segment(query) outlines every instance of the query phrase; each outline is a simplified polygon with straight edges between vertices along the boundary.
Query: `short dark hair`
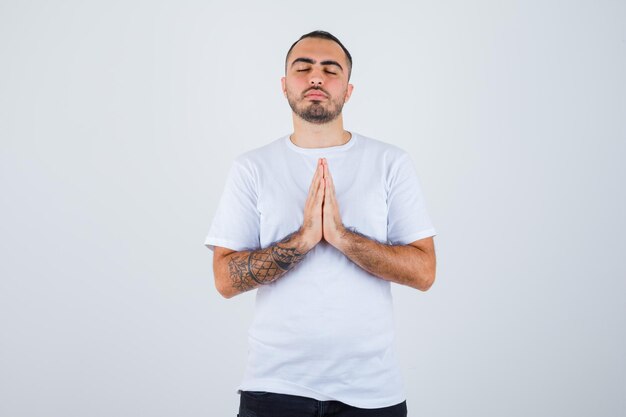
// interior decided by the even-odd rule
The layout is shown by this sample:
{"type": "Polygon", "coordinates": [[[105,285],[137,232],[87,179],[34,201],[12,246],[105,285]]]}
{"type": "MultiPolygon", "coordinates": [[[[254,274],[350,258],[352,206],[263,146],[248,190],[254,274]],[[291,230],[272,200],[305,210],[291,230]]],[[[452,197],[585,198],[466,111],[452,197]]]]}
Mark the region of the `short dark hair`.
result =
{"type": "Polygon", "coordinates": [[[290,54],[292,50],[299,41],[306,38],[317,38],[329,40],[336,42],[340,46],[344,52],[347,58],[348,64],[348,81],[350,78],[352,67],[352,56],[343,44],[339,40],[339,39],[330,33],[325,31],[317,30],[312,32],[302,35],[298,40],[293,43],[287,53],[285,60],[285,72],[287,69],[288,59],[290,54]]]}

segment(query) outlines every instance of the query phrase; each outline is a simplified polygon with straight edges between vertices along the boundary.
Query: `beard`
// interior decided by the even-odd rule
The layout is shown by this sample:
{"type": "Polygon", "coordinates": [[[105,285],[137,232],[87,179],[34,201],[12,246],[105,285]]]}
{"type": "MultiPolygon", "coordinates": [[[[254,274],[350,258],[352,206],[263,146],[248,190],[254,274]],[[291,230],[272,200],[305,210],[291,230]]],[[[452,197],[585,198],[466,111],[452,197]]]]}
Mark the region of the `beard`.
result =
{"type": "MultiPolygon", "coordinates": [[[[329,97],[325,100],[314,100],[310,101],[304,97],[297,101],[289,92],[287,95],[288,102],[293,112],[306,121],[315,124],[323,124],[331,122],[341,114],[344,102],[337,100],[333,100],[328,93],[324,92],[329,97]]],[[[311,91],[313,90],[307,90],[305,94],[311,91]]]]}

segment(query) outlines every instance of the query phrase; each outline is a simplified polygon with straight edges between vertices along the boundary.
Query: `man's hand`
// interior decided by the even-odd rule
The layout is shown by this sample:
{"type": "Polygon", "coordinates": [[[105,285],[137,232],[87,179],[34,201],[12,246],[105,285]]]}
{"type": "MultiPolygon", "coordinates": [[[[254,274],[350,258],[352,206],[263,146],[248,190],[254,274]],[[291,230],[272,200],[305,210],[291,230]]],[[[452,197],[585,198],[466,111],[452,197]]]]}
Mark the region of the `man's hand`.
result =
{"type": "Polygon", "coordinates": [[[345,234],[346,230],[342,222],[341,218],[333,181],[328,166],[326,158],[323,158],[323,164],[324,182],[325,184],[323,197],[323,237],[327,242],[335,247],[339,245],[341,239],[345,234]]]}
{"type": "Polygon", "coordinates": [[[317,167],[310,187],[304,210],[303,223],[300,229],[300,232],[307,243],[308,249],[312,249],[323,237],[322,208],[324,196],[324,174],[322,162],[322,158],[318,158],[317,167]]]}
{"type": "Polygon", "coordinates": [[[309,192],[305,207],[304,223],[299,232],[306,233],[306,242],[313,242],[307,251],[316,245],[322,238],[341,252],[349,259],[363,269],[376,276],[385,280],[409,286],[425,291],[429,289],[435,280],[436,261],[433,241],[432,237],[421,239],[406,245],[393,245],[383,244],[357,232],[345,228],[342,222],[333,181],[326,159],[320,158],[309,192]]]}
{"type": "Polygon", "coordinates": [[[435,277],[436,261],[432,237],[421,239],[406,245],[391,245],[383,244],[357,232],[345,228],[342,222],[333,181],[325,157],[323,161],[324,172],[323,225],[323,238],[361,268],[380,278],[426,291],[433,284],[435,277]]]}

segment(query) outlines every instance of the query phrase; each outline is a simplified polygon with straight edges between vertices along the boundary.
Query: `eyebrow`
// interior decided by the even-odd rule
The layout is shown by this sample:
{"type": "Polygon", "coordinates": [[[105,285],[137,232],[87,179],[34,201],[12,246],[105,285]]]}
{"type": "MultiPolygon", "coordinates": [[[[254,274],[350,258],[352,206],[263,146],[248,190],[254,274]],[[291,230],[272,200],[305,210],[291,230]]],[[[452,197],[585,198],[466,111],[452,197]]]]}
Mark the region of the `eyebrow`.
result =
{"type": "MultiPolygon", "coordinates": [[[[301,62],[312,64],[314,64],[317,62],[313,59],[304,57],[299,57],[294,60],[291,65],[293,67],[296,63],[301,62]]],[[[337,62],[333,60],[327,60],[319,62],[322,65],[334,65],[338,67],[343,71],[343,67],[337,62]]]]}

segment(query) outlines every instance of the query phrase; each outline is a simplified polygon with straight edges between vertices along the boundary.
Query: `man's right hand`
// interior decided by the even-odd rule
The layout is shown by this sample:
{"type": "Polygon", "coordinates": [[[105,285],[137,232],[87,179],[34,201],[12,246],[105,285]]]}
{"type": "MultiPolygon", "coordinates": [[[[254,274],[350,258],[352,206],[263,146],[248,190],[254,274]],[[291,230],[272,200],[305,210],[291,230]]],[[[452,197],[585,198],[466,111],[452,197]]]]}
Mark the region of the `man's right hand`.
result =
{"type": "Polygon", "coordinates": [[[265,248],[254,250],[235,251],[231,249],[215,246],[214,251],[213,266],[216,286],[218,290],[226,299],[264,284],[269,284],[277,280],[301,261],[304,257],[323,237],[322,207],[324,196],[324,179],[323,166],[319,158],[305,205],[303,224],[299,229],[278,242],[265,248]]]}
{"type": "Polygon", "coordinates": [[[307,249],[310,250],[322,240],[323,235],[322,206],[324,198],[324,184],[322,158],[318,158],[316,170],[310,186],[304,210],[303,223],[300,229],[301,236],[307,243],[307,249]]]}

